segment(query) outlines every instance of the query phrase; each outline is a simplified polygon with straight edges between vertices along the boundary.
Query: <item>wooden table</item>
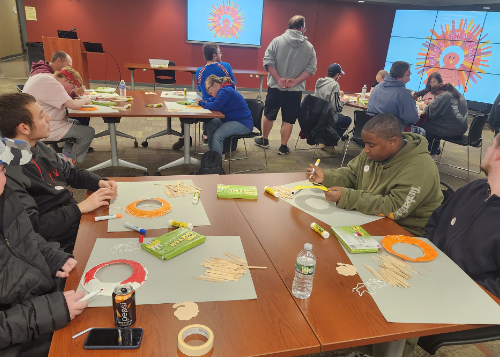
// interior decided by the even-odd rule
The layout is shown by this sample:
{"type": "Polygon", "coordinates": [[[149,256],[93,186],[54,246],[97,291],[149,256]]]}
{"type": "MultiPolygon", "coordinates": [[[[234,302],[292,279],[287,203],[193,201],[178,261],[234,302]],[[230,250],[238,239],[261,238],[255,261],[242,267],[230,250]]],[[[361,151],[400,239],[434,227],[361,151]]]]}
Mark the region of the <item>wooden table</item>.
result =
{"type": "Polygon", "coordinates": [[[110,135],[111,159],[87,169],[91,171],[108,167],[119,166],[138,169],[147,172],[147,168],[118,158],[116,136],[118,135],[135,139],[134,137],[116,131],[116,123],[119,123],[122,117],[167,117],[167,130],[171,123],[171,116],[179,117],[183,123],[187,134],[184,138],[185,143],[184,148],[184,156],[181,158],[159,168],[158,171],[168,167],[172,167],[184,164],[198,164],[199,160],[190,157],[190,145],[189,141],[190,129],[190,124],[200,119],[222,118],[224,117],[219,111],[213,111],[209,114],[183,113],[175,112],[168,112],[164,106],[159,108],[148,108],[145,104],[157,103],[161,103],[172,100],[160,97],[161,92],[157,92],[153,95],[146,95],[144,91],[127,91],[127,96],[132,96],[134,99],[130,102],[124,102],[116,101],[118,106],[123,106],[127,104],[131,104],[131,108],[126,110],[121,110],[115,113],[95,113],[91,111],[83,111],[80,113],[71,113],[70,117],[103,117],[104,122],[108,124],[108,130],[97,134],[95,138],[110,135]]]}
{"type": "MultiPolygon", "coordinates": [[[[347,277],[340,276],[335,269],[338,262],[350,263],[349,259],[338,241],[333,235],[328,239],[324,239],[309,228],[313,220],[325,229],[331,226],[315,219],[306,213],[281,200],[264,193],[264,186],[277,186],[306,179],[304,173],[289,173],[285,174],[262,174],[228,175],[221,176],[224,183],[228,184],[257,186],[259,190],[259,197],[258,201],[237,200],[236,204],[243,214],[291,294],[296,256],[303,248],[304,243],[312,243],[318,261],[311,296],[306,300],[295,299],[321,343],[321,350],[325,351],[435,334],[478,328],[485,325],[459,325],[388,323],[369,294],[361,297],[351,291],[357,284],[362,282],[358,275],[347,277]]],[[[390,219],[385,218],[362,226],[372,235],[410,234],[390,219]]],[[[500,301],[490,294],[498,304],[500,301]]],[[[343,222],[337,222],[340,227],[343,222]]]]}
{"type": "MultiPolygon", "coordinates": [[[[126,63],[125,67],[130,70],[131,74],[131,89],[134,90],[135,89],[134,78],[134,69],[153,70],[168,70],[173,71],[188,72],[192,74],[192,91],[196,91],[197,86],[196,83],[196,72],[199,67],[183,66],[169,66],[166,68],[160,68],[152,67],[148,64],[132,63],[126,63]]],[[[262,96],[263,78],[267,76],[268,72],[264,70],[255,70],[233,69],[233,74],[244,74],[251,75],[260,76],[260,80],[258,100],[262,100],[262,96]]]]}
{"type": "MultiPolygon", "coordinates": [[[[194,230],[204,235],[240,235],[248,262],[253,265],[268,266],[266,270],[251,271],[253,281],[258,298],[254,300],[207,302],[198,303],[200,311],[198,316],[189,321],[179,321],[173,314],[172,304],[145,305],[137,306],[138,321],[133,327],[141,327],[145,330],[141,347],[137,350],[111,350],[89,351],[82,348],[87,334],[73,340],[71,336],[90,327],[114,327],[111,307],[88,308],[66,327],[55,332],[52,342],[50,353],[51,357],[68,356],[182,356],[177,350],[177,335],[183,327],[197,323],[210,327],[215,334],[213,356],[277,356],[282,357],[303,355],[320,352],[320,346],[313,332],[281,280],[265,252],[233,200],[223,200],[216,197],[216,184],[223,182],[218,175],[206,175],[202,176],[173,176],[162,178],[166,180],[193,180],[194,184],[202,189],[201,198],[211,224],[210,226],[196,227],[194,230]]],[[[83,273],[96,238],[138,238],[137,232],[123,232],[107,233],[107,221],[95,222],[93,217],[108,214],[108,208],[101,208],[91,213],[83,215],[74,250],[75,259],[79,262],[66,281],[66,290],[76,289],[83,273]]],[[[159,181],[161,177],[142,177],[140,178],[110,178],[118,181],[159,181]]],[[[148,230],[146,237],[153,237],[166,233],[166,229],[148,230]]],[[[137,294],[141,293],[139,288],[137,294]]]]}
{"type": "MultiPolygon", "coordinates": [[[[356,108],[356,109],[367,110],[367,103],[366,105],[362,103],[358,102],[347,102],[349,103],[345,103],[345,105],[356,108]]],[[[357,95],[360,95],[360,93],[355,93],[357,94],[346,94],[345,96],[349,98],[353,98],[353,99],[357,97],[357,95]]],[[[425,114],[425,110],[422,110],[418,109],[418,113],[419,117],[425,114]]],[[[369,95],[370,94],[366,93],[367,94],[366,98],[369,99],[369,95]]],[[[416,104],[419,104],[419,102],[416,102],[416,104]]]]}
{"type": "MultiPolygon", "coordinates": [[[[199,164],[201,161],[190,156],[190,125],[201,120],[210,120],[214,118],[224,118],[223,114],[217,111],[212,111],[208,114],[186,113],[170,112],[164,107],[159,108],[148,108],[150,111],[150,116],[167,116],[167,129],[162,133],[172,132],[171,127],[171,116],[179,117],[179,118],[184,126],[184,155],[183,157],[172,162],[164,165],[158,168],[157,173],[164,169],[184,164],[199,164]]],[[[148,103],[176,102],[180,100],[184,100],[184,98],[161,98],[161,91],[154,94],[146,94],[142,92],[144,100],[148,103]]],[[[156,136],[160,136],[161,133],[157,133],[156,136]]]]}

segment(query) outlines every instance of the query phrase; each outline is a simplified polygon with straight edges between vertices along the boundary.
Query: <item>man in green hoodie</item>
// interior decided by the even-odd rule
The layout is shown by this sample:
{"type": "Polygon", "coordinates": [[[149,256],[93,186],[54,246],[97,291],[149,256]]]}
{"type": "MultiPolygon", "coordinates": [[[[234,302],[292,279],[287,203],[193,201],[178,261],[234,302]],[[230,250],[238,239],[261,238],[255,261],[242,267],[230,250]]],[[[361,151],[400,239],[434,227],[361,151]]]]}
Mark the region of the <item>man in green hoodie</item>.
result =
{"type": "Polygon", "coordinates": [[[347,167],[324,171],[318,167],[311,166],[305,174],[308,179],[315,167],[315,173],[309,180],[313,182],[321,183],[330,189],[325,194],[327,201],[336,202],[338,207],[348,210],[356,210],[362,213],[385,216],[393,220],[412,234],[418,236],[422,236],[426,224],[431,214],[441,204],[443,197],[440,187],[440,180],[437,167],[428,152],[426,139],[419,135],[411,133],[402,133],[398,119],[390,114],[379,114],[366,123],[362,131],[362,137],[366,147],[357,157],[350,161],[347,167]]]}

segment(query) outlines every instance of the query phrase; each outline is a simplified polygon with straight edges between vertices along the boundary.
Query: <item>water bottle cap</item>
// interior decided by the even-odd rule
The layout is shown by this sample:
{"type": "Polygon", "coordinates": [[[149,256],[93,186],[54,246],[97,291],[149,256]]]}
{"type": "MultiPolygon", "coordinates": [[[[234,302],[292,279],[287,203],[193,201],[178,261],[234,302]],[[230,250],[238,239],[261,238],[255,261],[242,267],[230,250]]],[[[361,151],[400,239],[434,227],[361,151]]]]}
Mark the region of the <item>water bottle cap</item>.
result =
{"type": "Polygon", "coordinates": [[[312,250],[312,244],[310,243],[305,243],[304,245],[304,249],[307,250],[312,250]]]}

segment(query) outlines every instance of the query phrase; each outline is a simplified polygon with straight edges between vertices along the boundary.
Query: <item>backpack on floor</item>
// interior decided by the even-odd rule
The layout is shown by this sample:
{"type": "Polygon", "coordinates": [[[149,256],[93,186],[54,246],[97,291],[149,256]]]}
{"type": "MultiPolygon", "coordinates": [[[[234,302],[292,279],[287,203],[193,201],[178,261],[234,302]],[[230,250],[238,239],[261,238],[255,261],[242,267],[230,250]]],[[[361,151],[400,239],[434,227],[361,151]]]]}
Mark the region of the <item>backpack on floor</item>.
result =
{"type": "Polygon", "coordinates": [[[225,173],[222,167],[222,156],[217,152],[213,151],[209,151],[204,153],[201,159],[200,169],[199,169],[198,175],[211,174],[225,174],[225,173]]]}

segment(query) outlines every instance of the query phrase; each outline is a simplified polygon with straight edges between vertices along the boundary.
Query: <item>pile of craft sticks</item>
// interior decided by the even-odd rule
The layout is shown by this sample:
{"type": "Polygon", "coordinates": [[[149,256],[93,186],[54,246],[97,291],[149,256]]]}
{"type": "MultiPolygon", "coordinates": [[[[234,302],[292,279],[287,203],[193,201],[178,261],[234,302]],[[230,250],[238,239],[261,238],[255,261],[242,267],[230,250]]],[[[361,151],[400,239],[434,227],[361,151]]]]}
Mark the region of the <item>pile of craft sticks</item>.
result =
{"type": "Polygon", "coordinates": [[[183,197],[185,197],[185,194],[191,194],[191,195],[196,191],[202,191],[201,189],[193,185],[187,185],[182,181],[177,181],[177,184],[154,184],[156,185],[160,185],[165,186],[164,192],[168,197],[173,198],[178,197],[182,194],[183,197]]]}
{"type": "Polygon", "coordinates": [[[365,264],[363,264],[377,279],[385,281],[392,286],[404,288],[413,287],[407,282],[411,277],[412,274],[416,274],[417,272],[411,268],[411,266],[406,263],[402,260],[388,255],[375,255],[371,257],[380,261],[380,269],[376,270],[369,266],[365,264]]]}
{"type": "Polygon", "coordinates": [[[291,199],[293,198],[292,191],[292,189],[287,188],[283,186],[277,186],[272,188],[280,194],[280,198],[291,199]]]}
{"type": "Polygon", "coordinates": [[[237,281],[245,274],[247,269],[265,269],[268,267],[251,266],[244,260],[227,252],[223,254],[231,259],[212,257],[199,264],[207,268],[205,275],[193,278],[197,280],[203,280],[215,282],[220,282],[237,281]]]}

